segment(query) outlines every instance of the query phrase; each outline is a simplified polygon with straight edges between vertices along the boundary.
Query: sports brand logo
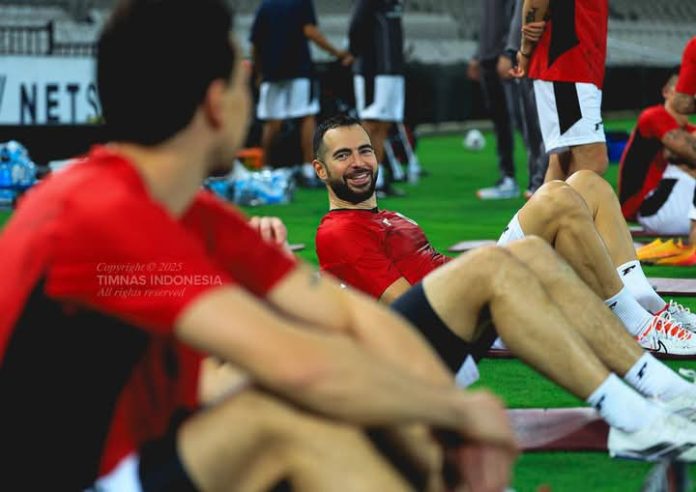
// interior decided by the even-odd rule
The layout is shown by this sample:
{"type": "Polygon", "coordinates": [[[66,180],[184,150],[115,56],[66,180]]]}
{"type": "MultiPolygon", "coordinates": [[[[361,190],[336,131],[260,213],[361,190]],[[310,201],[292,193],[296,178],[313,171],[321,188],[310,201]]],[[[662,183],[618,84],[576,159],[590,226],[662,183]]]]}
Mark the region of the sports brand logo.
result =
{"type": "Polygon", "coordinates": [[[636,265],[632,265],[622,270],[622,276],[626,276],[629,273],[634,269],[636,268],[636,265]]]}

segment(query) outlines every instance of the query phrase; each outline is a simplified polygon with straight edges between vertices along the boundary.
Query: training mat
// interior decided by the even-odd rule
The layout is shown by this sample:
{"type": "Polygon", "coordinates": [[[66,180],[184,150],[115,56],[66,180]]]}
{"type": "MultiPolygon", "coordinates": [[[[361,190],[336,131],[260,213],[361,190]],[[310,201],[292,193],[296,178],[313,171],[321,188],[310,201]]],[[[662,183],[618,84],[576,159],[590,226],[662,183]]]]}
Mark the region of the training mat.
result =
{"type": "MultiPolygon", "coordinates": [[[[668,354],[661,352],[650,351],[653,356],[658,359],[667,360],[696,360],[696,354],[690,355],[686,355],[668,354]]],[[[513,353],[506,349],[491,349],[486,352],[485,356],[486,358],[501,359],[513,359],[517,357],[513,353]]]]}
{"type": "Polygon", "coordinates": [[[696,296],[696,279],[677,278],[655,277],[649,277],[648,280],[658,294],[670,296],[696,296]]]}
{"type": "Polygon", "coordinates": [[[554,450],[577,451],[607,451],[608,426],[593,408],[579,408],[517,409],[508,409],[508,415],[521,447],[525,451],[549,451],[554,450]]]}

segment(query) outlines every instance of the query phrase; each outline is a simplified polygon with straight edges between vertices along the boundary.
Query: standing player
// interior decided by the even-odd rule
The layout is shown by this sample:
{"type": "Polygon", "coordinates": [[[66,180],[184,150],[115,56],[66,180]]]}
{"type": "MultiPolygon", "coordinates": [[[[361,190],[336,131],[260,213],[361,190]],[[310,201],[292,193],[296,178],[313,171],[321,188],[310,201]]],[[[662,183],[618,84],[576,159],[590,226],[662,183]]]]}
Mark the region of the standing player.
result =
{"type": "Polygon", "coordinates": [[[389,164],[385,163],[384,143],[393,124],[402,122],[404,117],[405,91],[402,16],[404,8],[404,0],[355,0],[349,29],[350,51],[355,57],[354,70],[354,88],[357,111],[374,144],[377,158],[380,165],[381,182],[378,186],[378,190],[388,195],[397,196],[403,195],[403,191],[393,186],[393,177],[389,164]]]}
{"type": "MultiPolygon", "coordinates": [[[[543,184],[548,165],[549,159],[544,147],[543,140],[540,129],[535,97],[533,81],[527,78],[513,80],[516,96],[512,103],[517,105],[519,111],[522,135],[526,146],[528,163],[528,186],[524,193],[525,198],[529,199],[538,188],[543,184]]],[[[510,24],[505,50],[498,60],[498,73],[503,80],[512,78],[511,70],[516,61],[517,53],[520,48],[521,41],[520,36],[522,21],[522,13],[523,0],[516,0],[513,14],[510,24]]]]}
{"type": "Polygon", "coordinates": [[[259,87],[259,100],[257,106],[257,117],[264,122],[261,140],[264,156],[268,159],[275,140],[279,134],[284,120],[300,118],[300,144],[304,163],[301,168],[301,182],[311,184],[315,179],[311,164],[312,156],[311,140],[315,125],[315,116],[320,110],[319,99],[308,40],[340,60],[343,65],[352,64],[352,57],[349,52],[336,49],[318,29],[313,0],[263,0],[257,9],[250,35],[252,46],[253,65],[259,87]]]}
{"type": "Polygon", "coordinates": [[[517,67],[513,70],[516,77],[527,76],[533,79],[540,125],[546,151],[550,153],[549,165],[545,180],[565,179],[580,169],[592,170],[601,175],[606,171],[608,160],[601,110],[602,90],[605,72],[608,15],[608,0],[525,0],[522,12],[523,18],[523,31],[520,49],[517,54],[517,67]]]}
{"type": "Polygon", "coordinates": [[[373,301],[322,278],[275,246],[266,244],[237,211],[200,188],[205,177],[216,170],[228,170],[244,135],[250,109],[247,77],[230,36],[231,19],[221,0],[122,0],[115,8],[98,42],[97,79],[104,117],[113,140],[28,192],[1,233],[0,334],[0,450],[10,465],[3,467],[3,482],[28,490],[125,490],[268,490],[284,479],[304,491],[402,491],[426,488],[424,482],[439,484],[444,455],[466,473],[464,480],[474,491],[487,483],[494,491],[505,488],[515,454],[514,438],[501,403],[486,393],[461,391],[421,337],[400,319],[373,301]],[[218,388],[216,401],[200,399],[203,354],[238,365],[254,383],[254,389],[231,398],[228,387],[218,388]],[[362,426],[381,428],[401,439],[396,452],[414,464],[397,470],[362,433],[362,426]],[[430,427],[455,433],[438,446],[429,435],[430,427]]]}
{"type": "Polygon", "coordinates": [[[677,85],[674,106],[677,111],[684,114],[692,113],[696,113],[696,35],[686,45],[682,56],[681,67],[678,84],[677,85]]]}
{"type": "Polygon", "coordinates": [[[482,13],[478,47],[475,57],[469,62],[468,77],[479,82],[486,106],[492,120],[495,132],[500,177],[494,186],[477,190],[477,196],[481,199],[499,199],[514,198],[520,195],[519,187],[515,179],[513,120],[513,105],[517,104],[517,94],[513,92],[513,83],[509,80],[503,80],[497,72],[498,59],[503,55],[511,18],[514,10],[514,0],[480,0],[482,13]]]}
{"type": "Polygon", "coordinates": [[[661,235],[688,235],[691,228],[691,222],[696,219],[696,193],[696,126],[690,123],[685,115],[678,113],[675,108],[678,96],[674,89],[678,82],[676,69],[670,76],[662,91],[665,103],[646,108],[639,116],[620,161],[618,190],[623,215],[628,220],[636,220],[648,230],[661,235]]]}

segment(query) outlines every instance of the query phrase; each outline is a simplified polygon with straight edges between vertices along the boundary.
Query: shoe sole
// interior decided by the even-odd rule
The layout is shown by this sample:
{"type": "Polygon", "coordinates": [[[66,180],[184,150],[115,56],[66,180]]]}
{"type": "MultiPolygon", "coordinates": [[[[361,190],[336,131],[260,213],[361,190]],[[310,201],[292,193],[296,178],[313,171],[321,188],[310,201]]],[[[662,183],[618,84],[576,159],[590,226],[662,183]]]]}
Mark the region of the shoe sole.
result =
{"type": "Polygon", "coordinates": [[[685,443],[680,445],[676,445],[667,443],[660,443],[644,450],[628,450],[617,452],[609,450],[609,454],[612,458],[625,459],[637,461],[646,461],[651,462],[666,461],[696,462],[696,457],[693,459],[681,459],[678,457],[696,446],[694,443],[685,443]]]}

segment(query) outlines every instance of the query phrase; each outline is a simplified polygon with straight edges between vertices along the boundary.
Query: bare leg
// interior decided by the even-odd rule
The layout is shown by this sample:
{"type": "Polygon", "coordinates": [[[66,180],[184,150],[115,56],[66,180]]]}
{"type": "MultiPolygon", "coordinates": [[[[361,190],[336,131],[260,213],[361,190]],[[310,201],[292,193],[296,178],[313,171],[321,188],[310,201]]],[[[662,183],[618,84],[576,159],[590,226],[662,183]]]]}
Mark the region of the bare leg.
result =
{"type": "Polygon", "coordinates": [[[313,151],[313,145],[312,140],[316,125],[316,121],[314,115],[308,115],[301,120],[300,133],[301,131],[301,146],[304,163],[311,163],[314,158],[313,151]]]}
{"type": "Polygon", "coordinates": [[[546,183],[555,180],[565,180],[568,176],[568,170],[570,163],[570,156],[569,152],[564,152],[562,153],[554,153],[549,155],[549,162],[544,181],[546,183]]]}
{"type": "MultiPolygon", "coordinates": [[[[609,376],[609,371],[596,356],[583,338],[571,329],[571,324],[538,280],[533,272],[504,248],[492,247],[474,250],[435,270],[424,279],[423,286],[427,297],[434,310],[451,330],[466,341],[471,341],[477,336],[476,325],[479,313],[484,306],[489,306],[498,333],[507,346],[521,359],[578,397],[585,399],[609,376]]],[[[539,248],[543,241],[537,238],[526,238],[518,242],[539,248]]]]}
{"type": "Polygon", "coordinates": [[[571,159],[567,174],[567,178],[578,171],[583,170],[593,171],[601,176],[606,172],[608,165],[608,158],[606,145],[602,142],[597,143],[587,144],[574,146],[570,148],[571,159]]]}
{"type": "MultiPolygon", "coordinates": [[[[605,244],[595,226],[591,212],[581,196],[569,185],[561,181],[553,181],[543,185],[532,197],[519,212],[518,218],[525,235],[538,235],[555,247],[556,251],[573,267],[575,271],[592,290],[603,299],[607,299],[618,293],[623,286],[605,244]]],[[[595,175],[598,180],[605,181],[589,170],[581,173],[595,175]]]]}
{"type": "Polygon", "coordinates": [[[543,286],[548,294],[560,309],[574,330],[579,333],[603,363],[618,375],[623,376],[638,360],[645,353],[635,340],[628,334],[620,320],[609,310],[601,300],[588,289],[581,279],[577,277],[566,263],[562,261],[549,245],[540,241],[529,242],[515,241],[507,247],[516,257],[530,269],[543,286]]]}
{"type": "Polygon", "coordinates": [[[395,469],[383,459],[364,435],[356,428],[308,415],[270,396],[251,391],[246,391],[200,413],[183,424],[178,435],[178,449],[189,475],[201,490],[210,491],[236,490],[246,492],[266,490],[284,478],[291,482],[294,490],[313,491],[406,491],[411,489],[395,469]]]}
{"type": "Polygon", "coordinates": [[[384,142],[388,135],[389,128],[392,123],[375,120],[363,120],[363,125],[369,136],[375,151],[375,155],[379,163],[383,163],[384,159],[384,142]]]}
{"type": "Polygon", "coordinates": [[[615,267],[637,259],[632,238],[622,214],[616,194],[608,182],[593,172],[587,171],[579,171],[570,177],[567,182],[586,202],[592,215],[596,228],[604,241],[615,267]]]}
{"type": "Polygon", "coordinates": [[[261,140],[261,144],[264,155],[264,165],[268,164],[268,161],[273,144],[280,131],[282,124],[282,120],[266,120],[263,126],[261,140]]]}

